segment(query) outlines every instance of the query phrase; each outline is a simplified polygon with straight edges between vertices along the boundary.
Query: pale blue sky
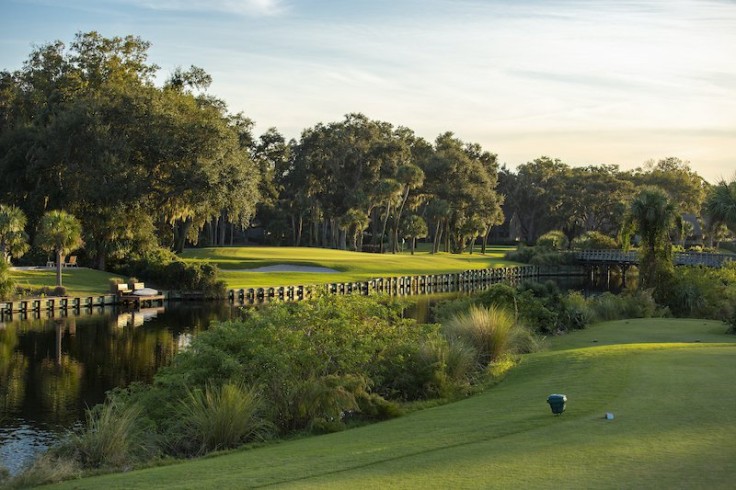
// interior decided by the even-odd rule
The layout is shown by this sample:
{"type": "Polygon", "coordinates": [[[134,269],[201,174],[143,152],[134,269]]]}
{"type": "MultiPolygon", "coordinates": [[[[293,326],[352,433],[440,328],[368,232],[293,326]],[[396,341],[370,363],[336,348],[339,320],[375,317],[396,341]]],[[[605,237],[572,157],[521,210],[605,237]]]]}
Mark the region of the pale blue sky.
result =
{"type": "Polygon", "coordinates": [[[57,40],[70,41],[77,31],[96,30],[106,36],[133,34],[151,42],[150,59],[162,67],[162,79],[176,66],[200,65],[215,78],[209,92],[225,100],[233,112],[241,111],[256,121],[258,134],[273,125],[288,137],[298,137],[301,130],[316,123],[340,120],[345,113],[354,112],[409,127],[430,140],[449,129],[466,141],[478,142],[512,167],[542,155],[554,156],[572,165],[608,163],[632,169],[648,160],[674,156],[690,161],[693,168],[712,182],[735,175],[736,165],[736,2],[728,0],[671,1],[492,0],[159,0],[0,0],[0,69],[19,69],[33,45],[57,40]]]}

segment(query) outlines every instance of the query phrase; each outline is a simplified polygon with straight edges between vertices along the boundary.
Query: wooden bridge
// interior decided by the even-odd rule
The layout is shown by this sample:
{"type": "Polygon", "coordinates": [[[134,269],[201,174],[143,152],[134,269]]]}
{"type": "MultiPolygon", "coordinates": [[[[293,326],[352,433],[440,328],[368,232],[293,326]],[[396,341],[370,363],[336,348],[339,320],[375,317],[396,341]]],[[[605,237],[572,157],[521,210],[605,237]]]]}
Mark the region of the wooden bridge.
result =
{"type": "MultiPolygon", "coordinates": [[[[639,253],[635,251],[609,250],[588,250],[584,251],[573,252],[576,260],[583,265],[615,265],[627,267],[639,264],[639,253]]],[[[722,267],[725,263],[736,259],[736,255],[688,252],[676,252],[673,257],[674,264],[678,266],[695,266],[700,265],[708,267],[722,267]]]]}

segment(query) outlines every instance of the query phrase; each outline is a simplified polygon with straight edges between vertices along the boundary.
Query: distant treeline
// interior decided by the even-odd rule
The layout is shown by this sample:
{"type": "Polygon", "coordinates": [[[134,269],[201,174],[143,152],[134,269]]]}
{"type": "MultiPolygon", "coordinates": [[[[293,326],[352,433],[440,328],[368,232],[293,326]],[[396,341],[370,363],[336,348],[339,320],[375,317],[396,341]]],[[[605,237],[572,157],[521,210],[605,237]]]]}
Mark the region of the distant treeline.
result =
{"type": "MultiPolygon", "coordinates": [[[[616,236],[627,204],[640,186],[657,185],[666,190],[681,212],[698,216],[710,185],[678,158],[668,158],[625,173],[616,166],[571,167],[558,160],[542,157],[512,170],[500,165],[496,155],[445,131],[430,143],[407,128],[349,113],[342,121],[316,124],[288,142],[274,127],[258,137],[253,134],[253,122],[242,114],[230,114],[224,102],[206,92],[212,78],[201,68],[176,69],[164,83],[154,84],[159,67],[148,61],[149,43],[133,36],[108,38],[94,32],[78,34],[68,46],[59,41],[34,48],[20,70],[0,73],[0,203],[17,206],[28,216],[27,231],[32,240],[40,217],[49,209],[63,209],[81,219],[85,244],[83,259],[102,270],[107,262],[160,246],[180,252],[186,244],[227,245],[254,239],[266,244],[318,246],[374,251],[396,251],[404,239],[412,246],[417,238],[426,238],[436,251],[460,252],[480,241],[484,247],[489,237],[533,243],[542,233],[559,228],[572,238],[588,230],[616,236]]],[[[702,226],[713,238],[717,227],[702,226]]]]}

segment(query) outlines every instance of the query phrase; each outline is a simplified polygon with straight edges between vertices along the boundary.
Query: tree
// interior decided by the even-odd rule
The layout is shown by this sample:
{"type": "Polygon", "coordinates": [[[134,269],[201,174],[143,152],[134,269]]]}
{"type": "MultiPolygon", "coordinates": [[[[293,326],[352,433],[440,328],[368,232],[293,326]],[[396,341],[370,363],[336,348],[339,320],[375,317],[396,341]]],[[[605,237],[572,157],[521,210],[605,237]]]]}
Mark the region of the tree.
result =
{"type": "Polygon", "coordinates": [[[667,194],[670,201],[675,205],[677,214],[688,213],[698,214],[706,195],[707,183],[695,172],[690,169],[689,163],[674,157],[668,157],[657,162],[649,161],[641,168],[636,169],[629,177],[634,183],[640,186],[654,186],[663,189],[667,194]]]}
{"type": "Polygon", "coordinates": [[[61,270],[65,256],[73,251],[78,249],[83,246],[82,233],[82,227],[80,221],[72,215],[62,210],[54,210],[45,213],[40,222],[39,230],[36,239],[37,243],[43,250],[55,253],[56,261],[56,286],[62,286],[62,277],[61,270]]]}
{"type": "Polygon", "coordinates": [[[9,206],[0,204],[0,261],[10,263],[10,257],[20,257],[28,250],[28,236],[25,231],[26,221],[26,217],[22,210],[14,206],[9,206]]]}
{"type": "Polygon", "coordinates": [[[434,223],[434,252],[438,249],[439,235],[443,235],[445,252],[462,253],[469,239],[480,234],[475,232],[481,227],[472,226],[472,233],[466,224],[474,221],[476,225],[482,222],[487,226],[502,216],[500,205],[504,199],[495,192],[498,180],[496,155],[482,150],[478,144],[466,143],[457,138],[449,131],[436,137],[434,155],[424,162],[425,183],[420,192],[428,197],[427,216],[439,220],[434,223]]]}
{"type": "Polygon", "coordinates": [[[639,288],[655,288],[655,294],[663,294],[669,280],[673,276],[672,245],[670,238],[670,232],[674,225],[677,214],[675,204],[671,202],[666,191],[656,187],[647,187],[640,192],[632,202],[626,222],[627,229],[623,236],[624,247],[628,244],[631,232],[636,232],[640,236],[641,242],[639,288]]]}
{"type": "Polygon", "coordinates": [[[736,233],[736,178],[729,183],[724,180],[722,180],[710,190],[705,202],[705,211],[713,225],[724,224],[733,232],[736,233]]]}
{"type": "Polygon", "coordinates": [[[520,225],[521,239],[528,244],[534,244],[538,237],[548,231],[561,227],[567,221],[565,201],[566,175],[569,171],[569,166],[557,159],[543,156],[530,162],[519,166],[516,174],[507,169],[502,169],[500,183],[500,192],[505,195],[506,208],[505,213],[509,216],[515,215],[520,225]]]}
{"type": "Polygon", "coordinates": [[[405,217],[402,221],[402,225],[403,237],[410,239],[410,245],[411,255],[413,255],[416,247],[416,239],[426,237],[428,230],[426,222],[421,216],[412,214],[405,217]]]}

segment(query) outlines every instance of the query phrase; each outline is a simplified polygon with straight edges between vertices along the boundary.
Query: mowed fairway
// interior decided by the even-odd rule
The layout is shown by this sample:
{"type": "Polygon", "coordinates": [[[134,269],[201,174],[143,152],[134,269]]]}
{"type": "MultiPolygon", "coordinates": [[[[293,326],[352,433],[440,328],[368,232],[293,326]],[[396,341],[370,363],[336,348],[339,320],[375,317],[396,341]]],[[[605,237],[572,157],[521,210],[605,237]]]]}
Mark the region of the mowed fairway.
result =
{"type": "Polygon", "coordinates": [[[628,322],[608,322],[551,342],[553,350],[527,356],[501,383],[470,399],[417,412],[395,420],[333,434],[290,441],[170,466],[68,482],[61,488],[240,488],[269,486],[293,488],[718,488],[733,488],[736,468],[736,337],[724,334],[725,326],[717,322],[668,320],[639,320],[628,322]],[[562,416],[552,416],[545,398],[552,393],[567,394],[568,409],[562,416]],[[638,343],[653,323],[657,333],[655,342],[638,343]],[[613,412],[615,420],[604,420],[605,412],[613,412]],[[604,337],[608,346],[591,342],[604,337]]]}
{"type": "MultiPolygon", "coordinates": [[[[62,284],[66,287],[68,296],[79,296],[109,293],[109,280],[116,277],[122,279],[122,276],[84,267],[62,268],[62,284]]],[[[11,276],[16,282],[19,287],[34,289],[45,287],[53,288],[56,284],[56,268],[39,268],[37,269],[11,269],[11,276]]]]}
{"type": "Polygon", "coordinates": [[[465,270],[510,265],[514,263],[503,260],[503,255],[513,247],[489,247],[483,256],[478,249],[472,254],[458,254],[418,252],[412,255],[406,252],[398,254],[376,254],[316,248],[296,247],[219,247],[214,248],[187,249],[181,256],[185,261],[198,262],[208,262],[216,265],[221,269],[220,278],[226,281],[229,288],[307,284],[317,284],[365,280],[377,277],[461,272],[465,270]],[[333,273],[295,272],[252,272],[248,270],[272,265],[321,267],[338,271],[333,273]]]}

